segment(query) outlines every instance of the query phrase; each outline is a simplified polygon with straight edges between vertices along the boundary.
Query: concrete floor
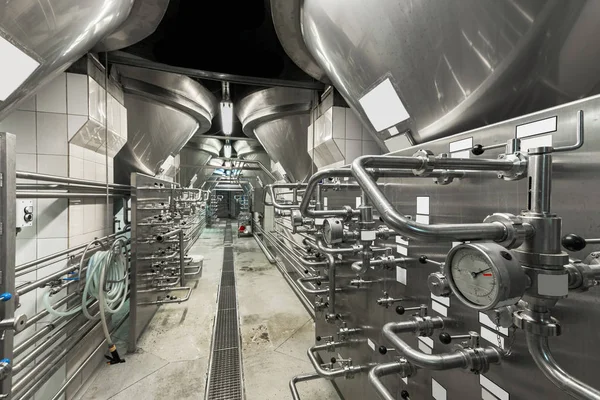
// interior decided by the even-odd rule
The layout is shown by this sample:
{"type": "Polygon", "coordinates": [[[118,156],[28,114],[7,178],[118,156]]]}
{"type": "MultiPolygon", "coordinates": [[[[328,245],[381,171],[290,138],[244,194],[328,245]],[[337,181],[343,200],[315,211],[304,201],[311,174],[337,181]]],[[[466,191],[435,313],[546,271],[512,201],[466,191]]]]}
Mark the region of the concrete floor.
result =
{"type": "MultiPolygon", "coordinates": [[[[223,259],[223,222],[220,227],[205,230],[189,255],[204,255],[204,271],[188,302],[162,306],[139,341],[137,353],[125,355],[126,363],[110,366],[103,364],[74,398],[80,400],[180,399],[204,399],[217,294],[223,259]]],[[[291,398],[288,383],[292,376],[314,371],[306,356],[306,349],[314,343],[314,324],[275,266],[269,263],[252,237],[237,238],[234,232],[234,262],[236,273],[243,351],[243,365],[246,400],[278,400],[291,398]]],[[[318,380],[299,384],[302,400],[332,400],[339,398],[329,381],[318,380]]],[[[115,335],[123,341],[126,337],[126,329],[115,335]]]]}

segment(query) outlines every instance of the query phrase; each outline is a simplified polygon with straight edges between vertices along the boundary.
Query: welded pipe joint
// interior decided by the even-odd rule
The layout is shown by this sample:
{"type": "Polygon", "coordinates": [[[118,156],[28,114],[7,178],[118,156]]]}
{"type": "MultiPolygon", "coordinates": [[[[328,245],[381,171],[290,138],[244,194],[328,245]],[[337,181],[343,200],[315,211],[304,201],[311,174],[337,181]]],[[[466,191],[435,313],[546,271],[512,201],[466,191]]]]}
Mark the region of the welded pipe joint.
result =
{"type": "Polygon", "coordinates": [[[512,249],[521,246],[527,237],[529,231],[527,226],[523,222],[521,218],[509,213],[495,213],[484,218],[484,223],[493,223],[502,224],[505,229],[505,237],[500,241],[496,242],[508,249],[512,249]]]}
{"type": "Polygon", "coordinates": [[[513,168],[508,171],[498,173],[498,178],[503,179],[507,181],[512,181],[519,180],[527,176],[528,164],[528,156],[521,152],[517,152],[510,154],[500,154],[498,158],[504,160],[511,161],[513,164],[513,168]]]}
{"type": "Polygon", "coordinates": [[[433,152],[426,150],[420,150],[413,154],[413,157],[422,160],[422,166],[417,169],[413,169],[412,171],[415,176],[419,176],[424,177],[429,176],[434,169],[435,159],[433,152]]]}

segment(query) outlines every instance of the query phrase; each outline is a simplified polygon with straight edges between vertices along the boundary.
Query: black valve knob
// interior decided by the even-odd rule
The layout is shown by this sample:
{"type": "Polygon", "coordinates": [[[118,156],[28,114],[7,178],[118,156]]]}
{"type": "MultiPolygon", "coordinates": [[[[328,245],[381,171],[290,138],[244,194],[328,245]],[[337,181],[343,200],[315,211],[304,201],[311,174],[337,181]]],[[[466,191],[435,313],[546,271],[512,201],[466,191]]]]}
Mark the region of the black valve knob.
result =
{"type": "Polygon", "coordinates": [[[316,341],[321,341],[322,339],[322,337],[320,336],[316,336],[316,341]]]}
{"type": "Polygon", "coordinates": [[[410,396],[408,392],[409,391],[403,390],[402,390],[400,394],[400,397],[405,400],[410,400],[410,396]]]}
{"type": "Polygon", "coordinates": [[[439,339],[441,343],[446,344],[450,344],[452,340],[452,336],[450,334],[446,332],[443,332],[439,334],[439,339]]]}
{"type": "Polygon", "coordinates": [[[421,264],[426,264],[428,259],[429,258],[425,255],[423,255],[418,258],[420,259],[418,259],[421,264]]]}
{"type": "Polygon", "coordinates": [[[568,234],[562,238],[561,243],[563,247],[570,251],[579,251],[585,248],[587,244],[585,239],[578,235],[574,234],[568,234]]]}
{"type": "Polygon", "coordinates": [[[387,347],[383,346],[380,346],[378,349],[379,353],[383,355],[387,354],[388,351],[387,347]]]}
{"type": "Polygon", "coordinates": [[[485,150],[484,149],[483,145],[479,144],[475,144],[471,150],[472,154],[476,155],[480,155],[484,153],[485,150]]]}
{"type": "Polygon", "coordinates": [[[323,283],[319,280],[318,280],[314,283],[318,286],[321,286],[322,284],[323,283]]]}
{"type": "Polygon", "coordinates": [[[308,274],[309,272],[308,268],[307,270],[306,268],[304,271],[304,274],[308,274]]]}
{"type": "Polygon", "coordinates": [[[397,306],[395,311],[396,311],[397,314],[402,315],[405,313],[405,308],[402,306],[397,306]]]}
{"type": "Polygon", "coordinates": [[[336,358],[334,357],[333,356],[330,360],[331,363],[334,364],[337,362],[336,358]]]}

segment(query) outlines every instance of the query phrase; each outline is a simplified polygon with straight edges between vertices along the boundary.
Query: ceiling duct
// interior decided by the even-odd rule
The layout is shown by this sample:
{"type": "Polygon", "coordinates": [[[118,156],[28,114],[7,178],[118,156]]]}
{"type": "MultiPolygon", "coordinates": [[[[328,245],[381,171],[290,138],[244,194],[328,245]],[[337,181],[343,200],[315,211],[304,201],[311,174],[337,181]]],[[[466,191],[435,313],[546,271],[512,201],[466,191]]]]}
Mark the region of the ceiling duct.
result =
{"type": "Polygon", "coordinates": [[[67,0],[55,1],[19,0],[17,1],[0,1],[0,48],[9,51],[10,57],[5,57],[4,52],[0,53],[0,58],[6,58],[12,62],[0,62],[0,86],[13,85],[0,102],[0,121],[19,103],[44,84],[51,81],[91,49],[101,40],[117,30],[133,15],[132,10],[144,8],[141,4],[147,0],[67,0]],[[33,67],[25,71],[15,67],[15,63],[22,58],[25,65],[33,67]]]}
{"type": "Polygon", "coordinates": [[[122,182],[128,182],[130,172],[140,172],[154,176],[162,164],[168,157],[177,155],[186,143],[195,135],[199,135],[209,130],[217,107],[217,99],[199,83],[187,77],[181,75],[130,67],[118,67],[115,71],[125,93],[125,105],[128,111],[128,141],[115,158],[115,171],[120,171],[120,175],[115,178],[122,182]]]}
{"type": "Polygon", "coordinates": [[[245,134],[259,141],[271,159],[281,164],[287,178],[291,182],[302,181],[310,174],[314,166],[307,152],[307,130],[310,123],[310,116],[311,104],[314,92],[310,90],[275,87],[258,91],[247,96],[236,104],[237,115],[241,122],[245,134]]]}
{"type": "Polygon", "coordinates": [[[436,1],[360,0],[336,1],[314,0],[272,0],[272,7],[296,7],[285,15],[273,11],[274,26],[303,23],[301,33],[297,29],[287,37],[279,35],[288,54],[298,47],[300,34],[307,49],[366,126],[384,141],[409,130],[415,143],[420,143],[595,94],[600,91],[600,51],[592,38],[600,35],[600,26],[597,22],[600,6],[599,1],[516,0],[506,1],[458,0],[436,1]],[[290,15],[296,16],[292,24],[288,20],[290,15]]]}

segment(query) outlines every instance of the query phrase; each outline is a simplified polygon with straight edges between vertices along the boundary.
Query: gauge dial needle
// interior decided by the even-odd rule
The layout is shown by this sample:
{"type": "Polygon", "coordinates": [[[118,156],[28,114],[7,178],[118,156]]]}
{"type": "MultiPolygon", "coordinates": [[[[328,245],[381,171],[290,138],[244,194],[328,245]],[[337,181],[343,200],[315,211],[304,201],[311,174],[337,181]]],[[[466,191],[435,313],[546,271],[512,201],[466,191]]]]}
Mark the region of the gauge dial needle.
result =
{"type": "MultiPolygon", "coordinates": [[[[471,276],[474,278],[475,278],[479,275],[487,271],[489,271],[491,270],[491,266],[490,268],[488,268],[481,270],[477,272],[471,272],[471,276]]],[[[489,274],[484,274],[484,276],[487,276],[489,274]]],[[[489,275],[491,275],[490,273],[489,275]]]]}

